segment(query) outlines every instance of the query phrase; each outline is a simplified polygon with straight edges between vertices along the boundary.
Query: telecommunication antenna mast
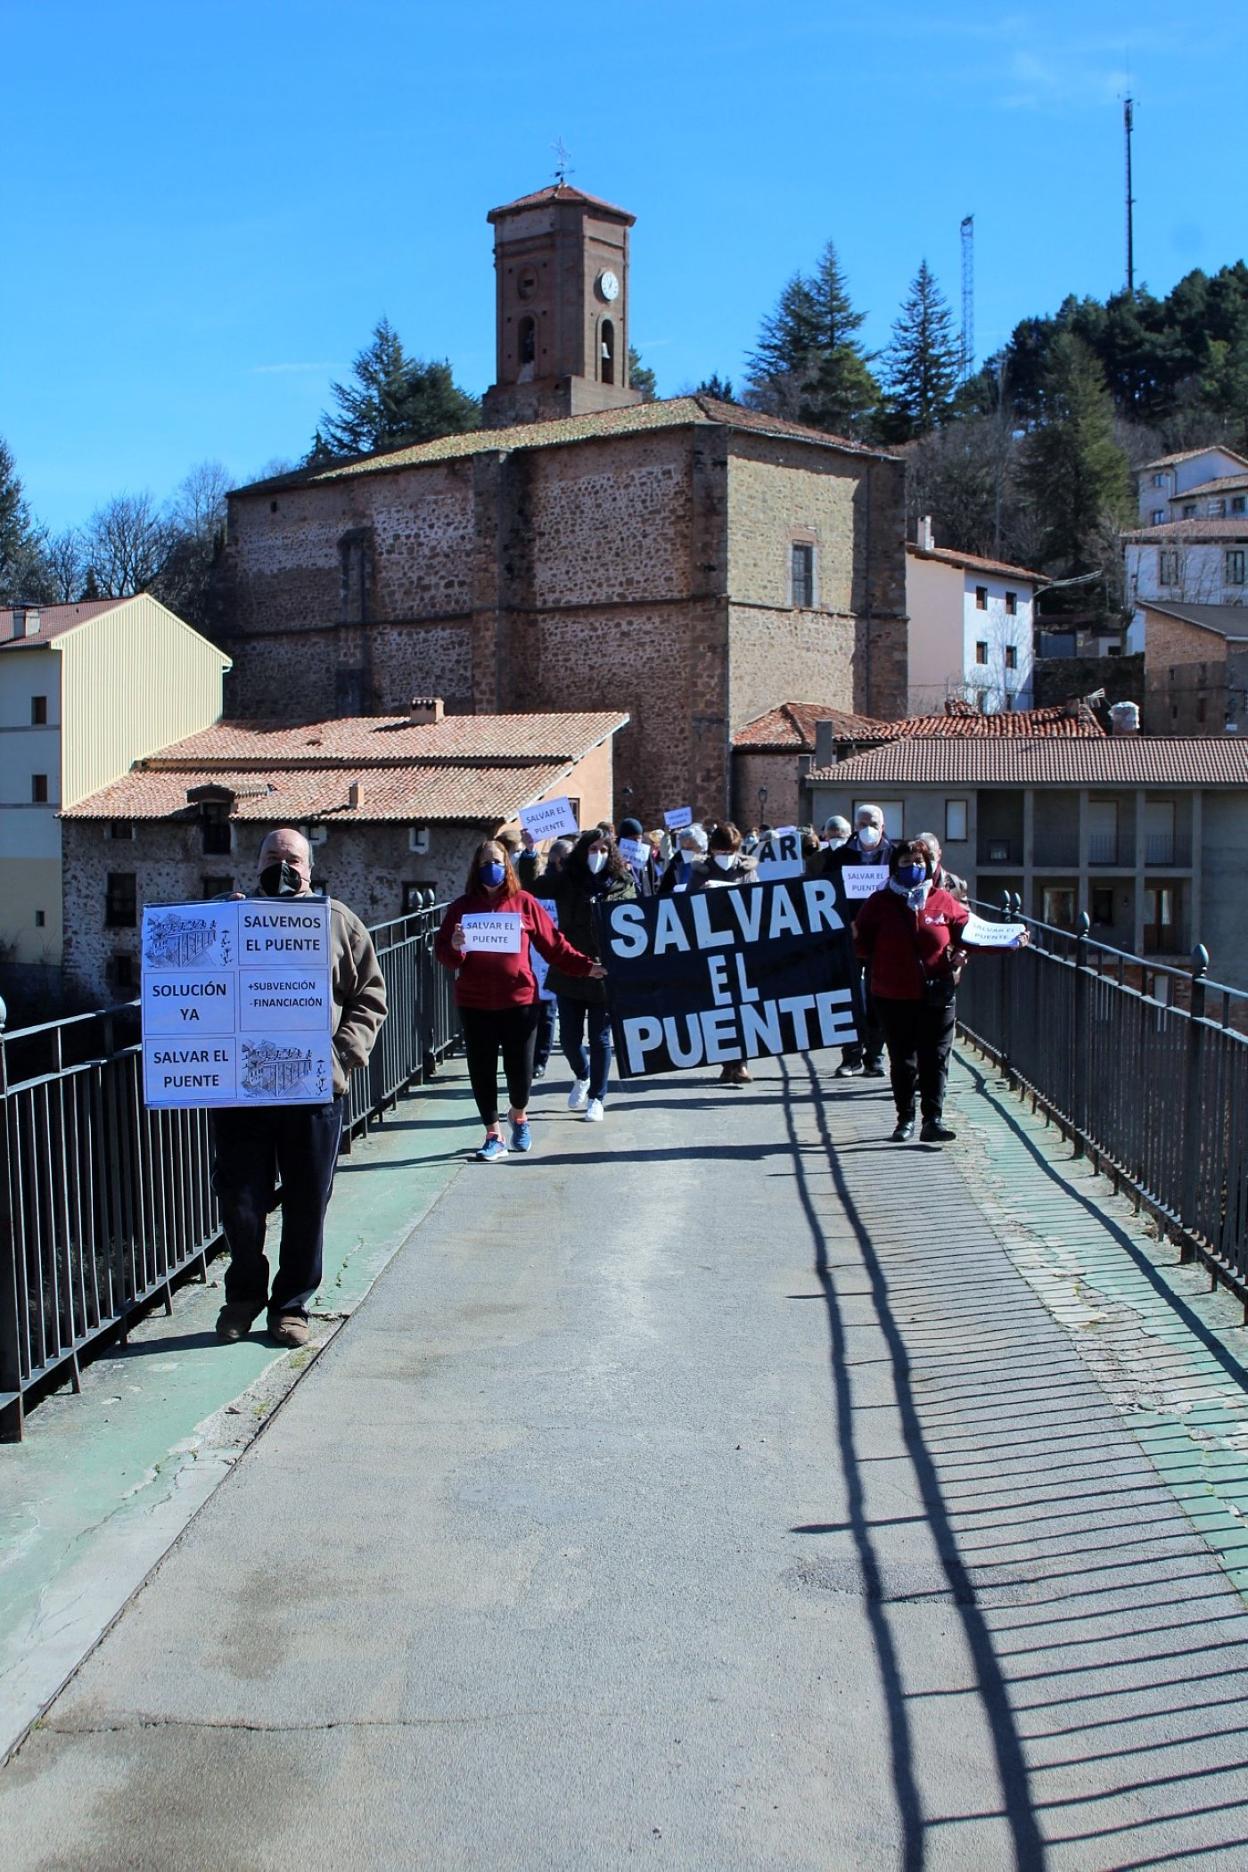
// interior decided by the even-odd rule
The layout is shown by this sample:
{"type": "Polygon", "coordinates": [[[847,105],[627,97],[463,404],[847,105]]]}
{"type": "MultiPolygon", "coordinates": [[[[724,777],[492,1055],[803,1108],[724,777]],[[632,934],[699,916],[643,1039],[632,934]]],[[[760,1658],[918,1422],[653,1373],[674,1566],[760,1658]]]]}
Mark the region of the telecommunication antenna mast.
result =
{"type": "Polygon", "coordinates": [[[1125,149],[1126,275],[1126,288],[1129,299],[1134,297],[1134,268],[1133,213],[1135,199],[1133,195],[1132,172],[1133,100],[1129,94],[1124,100],[1123,111],[1125,149]]]}
{"type": "Polygon", "coordinates": [[[962,297],[961,352],[961,376],[963,383],[969,379],[974,368],[974,215],[966,215],[961,222],[961,275],[962,297]]]}

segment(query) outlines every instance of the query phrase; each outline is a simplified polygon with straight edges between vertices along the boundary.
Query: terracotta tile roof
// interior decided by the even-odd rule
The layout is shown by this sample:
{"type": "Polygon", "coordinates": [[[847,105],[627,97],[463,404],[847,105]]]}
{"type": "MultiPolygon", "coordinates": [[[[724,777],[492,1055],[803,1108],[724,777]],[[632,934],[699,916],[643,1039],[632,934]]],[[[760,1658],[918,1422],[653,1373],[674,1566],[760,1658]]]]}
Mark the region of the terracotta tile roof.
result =
{"type": "Polygon", "coordinates": [[[1029,739],[909,738],[882,746],[806,776],[811,783],[862,786],[905,785],[1082,787],[1149,787],[1196,786],[1248,788],[1248,741],[1233,736],[1170,738],[1111,734],[1103,737],[1029,739]]]}
{"type": "Polygon", "coordinates": [[[1169,497],[1170,504],[1216,494],[1223,492],[1248,488],[1248,466],[1245,471],[1212,479],[1169,497]]]}
{"type": "Polygon", "coordinates": [[[1164,544],[1174,541],[1211,542],[1248,540],[1248,515],[1219,519],[1194,517],[1140,528],[1124,533],[1123,538],[1126,543],[1155,543],[1164,544]]]}
{"type": "Polygon", "coordinates": [[[556,183],[488,211],[487,221],[492,223],[502,216],[527,208],[558,203],[577,203],[601,210],[624,221],[631,226],[637,221],[634,215],[606,201],[564,183],[556,183]]]}
{"type": "Polygon", "coordinates": [[[363,474],[390,472],[430,463],[468,458],[480,453],[558,446],[683,427],[713,424],[784,439],[789,437],[835,450],[878,459],[898,459],[890,450],[870,447],[826,432],[699,395],[676,397],[578,416],[472,431],[349,460],[333,461],[251,484],[233,493],[256,493],[330,482],[363,474]]]}
{"type": "Polygon", "coordinates": [[[989,558],[938,548],[923,550],[910,541],[906,543],[907,556],[920,560],[932,560],[973,572],[982,572],[1029,582],[1033,584],[1047,584],[1049,576],[1037,570],[1024,568],[989,558]]]}
{"type": "Polygon", "coordinates": [[[1218,444],[1214,444],[1168,454],[1151,460],[1143,464],[1135,471],[1138,476],[1149,471],[1191,460],[1207,454],[1218,453],[1226,455],[1248,467],[1248,458],[1234,449],[1218,444]]]}
{"type": "Polygon", "coordinates": [[[629,722],[627,712],[446,715],[440,723],[410,724],[405,716],[355,716],[300,724],[242,721],[225,721],[159,751],[143,764],[148,768],[208,770],[215,766],[308,767],[398,765],[414,761],[472,763],[500,766],[513,762],[577,760],[629,722]]]}
{"type": "Polygon", "coordinates": [[[133,819],[156,820],[194,816],[197,809],[188,805],[187,791],[198,782],[229,789],[236,794],[230,817],[239,821],[273,823],[323,820],[355,823],[457,821],[497,824],[557,786],[569,771],[569,763],[559,760],[500,766],[483,763],[460,766],[411,762],[398,767],[341,766],[290,770],[274,765],[259,776],[255,769],[199,768],[153,770],[144,764],[97,793],[63,810],[62,818],[92,820],[133,819]],[[358,807],[348,806],[348,787],[356,779],[362,794],[358,807]]]}
{"type": "Polygon", "coordinates": [[[750,722],[732,738],[734,749],[813,753],[816,742],[816,722],[832,721],[835,740],[877,742],[919,738],[992,740],[1041,738],[1104,737],[1105,731],[1089,704],[1081,700],[1029,710],[984,715],[968,703],[954,700],[942,714],[883,721],[805,703],[785,703],[750,722]]]}
{"type": "Polygon", "coordinates": [[[1143,609],[1183,621],[1233,640],[1248,639],[1248,605],[1206,605],[1145,599],[1139,601],[1143,609]]]}
{"type": "Polygon", "coordinates": [[[28,605],[26,610],[39,612],[40,621],[38,633],[18,638],[12,636],[14,607],[0,607],[0,650],[36,649],[95,617],[130,601],[126,598],[110,598],[101,600],[59,605],[28,605]]]}

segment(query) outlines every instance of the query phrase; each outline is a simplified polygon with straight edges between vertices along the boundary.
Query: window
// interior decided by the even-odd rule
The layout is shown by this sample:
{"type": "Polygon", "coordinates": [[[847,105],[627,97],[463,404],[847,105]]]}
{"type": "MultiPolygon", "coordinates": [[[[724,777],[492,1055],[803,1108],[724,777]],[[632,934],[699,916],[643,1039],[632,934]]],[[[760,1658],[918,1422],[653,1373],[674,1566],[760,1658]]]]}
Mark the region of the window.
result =
{"type": "Polygon", "coordinates": [[[975,660],[977,665],[987,665],[989,659],[988,654],[989,647],[986,640],[977,640],[975,647],[975,660]]]}
{"type": "Polygon", "coordinates": [[[1224,498],[1210,499],[1208,511],[1211,518],[1224,518],[1226,514],[1226,502],[1224,498]]]}
{"type": "Polygon", "coordinates": [[[1182,514],[1183,518],[1191,518],[1196,516],[1196,504],[1194,503],[1185,503],[1182,508],[1182,514]]]}
{"type": "Polygon", "coordinates": [[[31,803],[48,803],[48,775],[40,773],[31,775],[31,803]]]}
{"type": "Polygon", "coordinates": [[[42,928],[46,926],[46,913],[42,910],[36,910],[34,914],[34,919],[35,927],[42,928]]]}
{"type": "Polygon", "coordinates": [[[1004,665],[1007,670],[1018,670],[1018,653],[1016,645],[1009,644],[1004,647],[1004,665]]]}
{"type": "Polygon", "coordinates": [[[363,714],[364,671],[359,668],[339,668],[335,673],[335,706],[338,717],[363,714]]]}
{"type": "Polygon", "coordinates": [[[1159,551],[1159,582],[1164,586],[1177,586],[1180,582],[1180,553],[1172,549],[1159,551]]]}
{"type": "Polygon", "coordinates": [[[1047,887],[1042,890],[1042,921],[1052,927],[1069,930],[1073,928],[1075,919],[1075,890],[1063,887],[1047,887]]]}
{"type": "Polygon", "coordinates": [[[1203,695],[1197,698],[1196,707],[1196,720],[1201,723],[1205,722],[1206,716],[1206,699],[1203,695]]]}
{"type": "Polygon", "coordinates": [[[137,986],[135,975],[134,957],[127,953],[116,953],[111,959],[109,966],[109,977],[114,991],[124,993],[134,992],[137,986]]]}
{"type": "Polygon", "coordinates": [[[1245,585],[1245,551],[1240,548],[1226,551],[1225,560],[1225,582],[1229,585],[1245,585]]]}
{"type": "Polygon", "coordinates": [[[977,610],[987,610],[988,606],[988,589],[983,586],[977,586],[975,590],[975,601],[977,610]]]}
{"type": "Polygon", "coordinates": [[[202,838],[202,851],[204,855],[228,855],[232,850],[232,830],[228,806],[219,802],[208,802],[203,805],[201,826],[202,838]]]}
{"type": "Polygon", "coordinates": [[[1151,514],[1151,523],[1157,525],[1165,523],[1166,517],[1166,513],[1164,509],[1154,509],[1151,514]]]}
{"type": "Polygon", "coordinates": [[[1088,861],[1093,864],[1116,864],[1118,860],[1118,806],[1115,800],[1091,800],[1088,804],[1088,861]]]}
{"type": "Polygon", "coordinates": [[[813,608],[815,601],[815,549],[811,543],[793,543],[791,550],[791,604],[796,608],[813,608]]]}
{"type": "Polygon", "coordinates": [[[33,695],[31,699],[31,726],[46,726],[48,718],[46,695],[33,695]]]}
{"type": "Polygon", "coordinates": [[[1007,590],[1005,594],[1005,610],[1007,615],[1013,616],[1017,614],[1017,593],[1007,590]]]}
{"type": "Polygon", "coordinates": [[[615,383],[615,347],[614,326],[612,320],[604,319],[601,324],[600,367],[600,381],[608,386],[615,383]]]}
{"type": "Polygon", "coordinates": [[[1232,515],[1241,515],[1245,513],[1246,507],[1246,497],[1241,495],[1231,497],[1230,506],[1230,511],[1232,515]]]}
{"type": "Polygon", "coordinates": [[[1166,484],[1166,477],[1164,473],[1155,473],[1152,477],[1152,486],[1155,488],[1164,488],[1166,484]]]}
{"type": "Polygon", "coordinates": [[[209,900],[227,895],[234,890],[234,880],[232,875],[202,875],[201,882],[203,899],[209,900]]]}
{"type": "Polygon", "coordinates": [[[135,835],[133,822],[125,820],[111,821],[106,829],[106,836],[110,841],[133,842],[135,835]]]}
{"type": "Polygon", "coordinates": [[[368,622],[369,594],[372,570],[372,538],[370,528],[352,528],[339,538],[340,570],[340,621],[345,624],[368,622]]]}
{"type": "Polygon", "coordinates": [[[1114,921],[1114,894],[1112,888],[1104,887],[1096,887],[1091,892],[1091,921],[1095,924],[1112,926],[1114,921]]]}
{"type": "Polygon", "coordinates": [[[967,800],[947,800],[945,810],[945,843],[963,843],[968,837],[968,821],[967,800]]]}
{"type": "Polygon", "coordinates": [[[520,321],[518,331],[518,360],[522,377],[531,378],[534,373],[536,354],[536,320],[531,316],[525,316],[520,321]]]}
{"type": "Polygon", "coordinates": [[[137,920],[137,874],[133,872],[109,872],[107,878],[105,927],[120,928],[134,928],[137,920]]]}

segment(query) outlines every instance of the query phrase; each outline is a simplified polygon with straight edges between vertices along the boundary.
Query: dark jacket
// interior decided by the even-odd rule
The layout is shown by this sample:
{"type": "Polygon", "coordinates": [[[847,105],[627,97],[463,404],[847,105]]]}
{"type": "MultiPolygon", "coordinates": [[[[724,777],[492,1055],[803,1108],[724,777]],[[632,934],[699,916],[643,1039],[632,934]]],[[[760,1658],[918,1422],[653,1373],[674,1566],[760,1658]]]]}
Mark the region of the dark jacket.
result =
{"type": "MultiPolygon", "coordinates": [[[[599,901],[605,906],[637,898],[637,886],[630,871],[623,876],[611,876],[603,888],[591,891],[573,869],[566,865],[554,883],[552,895],[557,910],[560,934],[578,951],[597,960],[599,952],[593,905],[599,901]]],[[[600,1005],[606,1000],[604,981],[598,979],[576,978],[556,965],[551,967],[547,980],[548,991],[562,997],[600,1005]]]]}
{"type": "Polygon", "coordinates": [[[843,918],[850,922],[854,922],[863,900],[847,900],[840,875],[845,866],[878,865],[881,869],[880,884],[886,884],[889,876],[888,866],[895,844],[884,836],[879,845],[870,851],[864,851],[859,844],[856,832],[844,845],[835,850],[828,850],[818,853],[807,871],[807,876],[829,878],[837,888],[837,906],[843,918]]]}
{"type": "Polygon", "coordinates": [[[956,983],[950,961],[950,950],[960,945],[961,933],[970,912],[944,889],[932,888],[922,909],[912,910],[903,896],[891,889],[881,890],[860,902],[854,925],[855,953],[870,965],[872,994],[879,1000],[923,1001],[926,997],[928,981],[947,983],[951,997],[956,983]]]}
{"type": "Polygon", "coordinates": [[[743,885],[757,883],[757,864],[753,858],[737,856],[733,867],[726,869],[716,864],[714,854],[708,854],[706,859],[694,867],[687,887],[691,892],[726,887],[739,887],[743,885]]]}
{"type": "MultiPolygon", "coordinates": [[[[658,884],[657,895],[675,894],[680,880],[680,860],[683,855],[679,851],[673,854],[658,884]]],[[[687,890],[698,889],[702,886],[693,881],[693,875],[699,868],[697,863],[690,863],[688,876],[685,881],[683,888],[687,890]]]]}

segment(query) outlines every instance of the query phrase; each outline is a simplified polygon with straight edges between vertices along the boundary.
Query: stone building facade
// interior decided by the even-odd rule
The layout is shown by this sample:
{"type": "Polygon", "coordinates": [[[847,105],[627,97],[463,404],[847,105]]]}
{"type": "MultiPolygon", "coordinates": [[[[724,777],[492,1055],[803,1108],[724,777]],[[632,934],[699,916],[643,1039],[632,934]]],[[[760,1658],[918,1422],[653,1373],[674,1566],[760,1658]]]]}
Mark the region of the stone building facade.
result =
{"type": "MultiPolygon", "coordinates": [[[[819,696],[846,709],[883,717],[904,713],[907,693],[903,465],[899,458],[699,395],[640,405],[629,392],[588,379],[603,274],[617,268],[614,304],[628,306],[627,244],[610,268],[602,264],[603,206],[563,189],[559,252],[580,251],[584,320],[564,320],[573,348],[549,365],[567,412],[277,478],[231,495],[221,641],[235,662],[228,707],[235,716],[296,718],[402,709],[412,693],[439,693],[453,711],[621,708],[631,719],[616,746],[616,802],[653,822],[664,809],[688,803],[703,812],[729,809],[733,728],[791,696],[819,696]]],[[[486,410],[515,414],[522,385],[503,381],[486,410]]],[[[515,374],[514,335],[500,331],[500,371],[515,374]]]]}
{"type": "Polygon", "coordinates": [[[1144,732],[1160,735],[1216,735],[1248,731],[1248,607],[1241,605],[1210,605],[1158,602],[1146,604],[1144,732]]]}

